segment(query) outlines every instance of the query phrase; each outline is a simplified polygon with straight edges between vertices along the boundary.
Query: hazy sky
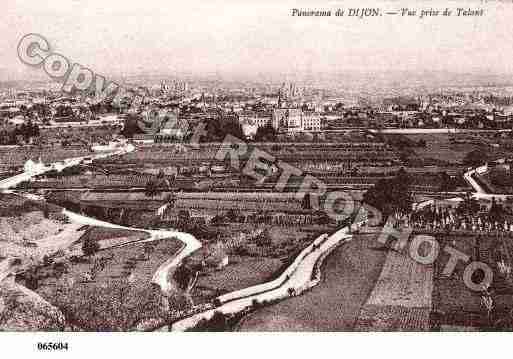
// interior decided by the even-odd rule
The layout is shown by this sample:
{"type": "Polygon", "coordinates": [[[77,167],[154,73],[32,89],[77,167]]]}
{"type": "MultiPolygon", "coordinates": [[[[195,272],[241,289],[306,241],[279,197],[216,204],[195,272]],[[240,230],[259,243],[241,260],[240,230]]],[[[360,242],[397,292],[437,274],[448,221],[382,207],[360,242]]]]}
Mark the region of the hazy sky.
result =
{"type": "Polygon", "coordinates": [[[6,73],[27,73],[26,66],[20,63],[16,55],[16,47],[19,40],[25,33],[40,33],[48,39],[53,49],[73,60],[104,74],[152,71],[172,74],[182,72],[236,74],[296,72],[364,71],[409,70],[443,70],[463,72],[474,71],[513,74],[513,3],[462,1],[325,1],[255,1],[143,0],[136,1],[118,0],[2,0],[2,20],[0,24],[0,67],[4,80],[6,73]],[[291,9],[332,9],[365,6],[380,7],[384,10],[394,10],[406,7],[422,9],[432,7],[451,8],[462,7],[485,8],[484,17],[448,18],[437,17],[424,19],[389,16],[362,19],[346,17],[342,18],[291,17],[291,9]]]}

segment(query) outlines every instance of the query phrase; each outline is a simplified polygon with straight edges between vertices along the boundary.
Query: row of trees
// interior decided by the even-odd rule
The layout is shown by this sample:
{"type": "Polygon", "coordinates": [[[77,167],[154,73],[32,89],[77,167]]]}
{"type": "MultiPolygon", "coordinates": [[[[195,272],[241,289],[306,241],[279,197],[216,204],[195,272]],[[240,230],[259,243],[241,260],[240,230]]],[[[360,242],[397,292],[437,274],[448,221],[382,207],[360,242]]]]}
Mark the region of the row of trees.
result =
{"type": "Polygon", "coordinates": [[[38,125],[29,120],[25,123],[11,127],[6,126],[0,129],[0,144],[5,145],[12,145],[19,144],[28,143],[32,140],[40,136],[40,130],[38,125]]]}
{"type": "Polygon", "coordinates": [[[402,168],[395,177],[390,179],[381,179],[363,195],[363,202],[374,207],[380,211],[384,220],[385,220],[392,215],[406,215],[411,213],[413,200],[410,191],[412,180],[409,174],[402,168]]]}

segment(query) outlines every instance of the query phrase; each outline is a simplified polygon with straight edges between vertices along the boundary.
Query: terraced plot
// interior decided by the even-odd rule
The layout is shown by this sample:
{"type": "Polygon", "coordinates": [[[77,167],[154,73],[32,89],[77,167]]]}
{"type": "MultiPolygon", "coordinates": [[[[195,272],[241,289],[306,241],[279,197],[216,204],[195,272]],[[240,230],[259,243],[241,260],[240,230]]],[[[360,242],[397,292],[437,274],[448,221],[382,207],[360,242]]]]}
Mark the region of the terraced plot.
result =
{"type": "Polygon", "coordinates": [[[359,331],[428,331],[430,328],[429,322],[430,316],[430,308],[421,308],[397,306],[387,306],[366,304],[360,314],[357,325],[355,329],[359,331]]]}
{"type": "Polygon", "coordinates": [[[374,289],[360,313],[355,330],[363,331],[425,331],[430,330],[430,315],[432,304],[433,278],[433,266],[420,264],[411,259],[407,254],[389,251],[381,273],[374,289]]]}
{"type": "Polygon", "coordinates": [[[432,266],[428,266],[417,263],[406,254],[389,251],[386,261],[379,279],[370,297],[366,303],[370,305],[387,306],[420,307],[431,307],[431,295],[433,288],[433,271],[432,266]]]}
{"type": "Polygon", "coordinates": [[[236,329],[242,331],[349,331],[353,329],[361,309],[373,288],[379,275],[387,253],[380,249],[374,235],[356,235],[353,240],[335,249],[328,257],[322,269],[322,279],[320,284],[304,294],[258,310],[243,320],[236,329]]]}

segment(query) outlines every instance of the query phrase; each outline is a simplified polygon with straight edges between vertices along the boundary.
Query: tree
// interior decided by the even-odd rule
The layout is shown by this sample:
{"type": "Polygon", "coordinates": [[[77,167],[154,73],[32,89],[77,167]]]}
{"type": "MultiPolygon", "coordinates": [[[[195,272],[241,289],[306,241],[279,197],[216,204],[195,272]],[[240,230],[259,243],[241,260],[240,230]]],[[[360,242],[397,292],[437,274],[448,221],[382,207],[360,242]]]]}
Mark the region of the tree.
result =
{"type": "Polygon", "coordinates": [[[268,122],[265,126],[259,127],[258,128],[254,137],[255,141],[265,142],[266,141],[275,141],[276,139],[276,135],[277,135],[276,131],[270,122],[268,122]]]}
{"type": "Polygon", "coordinates": [[[256,242],[258,246],[270,246],[272,243],[272,238],[267,227],[256,237],[256,242]]]}
{"type": "Polygon", "coordinates": [[[491,223],[495,223],[495,222],[499,223],[503,223],[505,218],[504,214],[504,210],[503,206],[499,203],[498,204],[494,197],[492,200],[492,204],[488,213],[488,218],[491,223]]]}
{"type": "Polygon", "coordinates": [[[166,194],[165,201],[168,205],[169,204],[170,207],[174,207],[177,200],[177,197],[175,193],[173,192],[172,192],[167,195],[166,194]]]}
{"type": "Polygon", "coordinates": [[[472,197],[470,193],[467,192],[463,200],[458,206],[456,210],[459,215],[466,216],[473,216],[477,214],[479,212],[480,208],[479,202],[474,198],[472,197]]]}
{"type": "Polygon", "coordinates": [[[226,220],[225,216],[221,214],[217,214],[210,220],[210,224],[214,225],[218,225],[223,224],[226,220]]]}
{"type": "Polygon", "coordinates": [[[439,174],[440,180],[440,186],[439,190],[440,192],[444,192],[453,191],[456,187],[455,181],[445,172],[443,172],[439,174]]]}
{"type": "Polygon", "coordinates": [[[145,196],[149,197],[153,197],[158,196],[161,192],[157,181],[152,179],[149,179],[146,184],[145,189],[145,196]]]}
{"type": "Polygon", "coordinates": [[[189,211],[184,209],[180,209],[178,213],[178,221],[182,226],[186,226],[190,221],[191,216],[189,211]]]}
{"type": "Polygon", "coordinates": [[[152,244],[148,243],[144,245],[144,253],[146,260],[149,260],[151,254],[155,251],[155,247],[152,244]]]}
{"type": "Polygon", "coordinates": [[[39,277],[35,269],[31,269],[33,270],[28,270],[25,274],[25,285],[28,289],[32,290],[36,290],[38,288],[39,284],[39,277]]]}
{"type": "Polygon", "coordinates": [[[480,149],[476,149],[467,153],[463,160],[463,164],[468,166],[472,166],[472,167],[484,164],[490,160],[490,156],[484,150],[480,149]]]}
{"type": "Polygon", "coordinates": [[[228,221],[232,223],[237,222],[237,221],[240,216],[240,215],[237,210],[236,210],[232,208],[226,212],[225,217],[228,221]]]}
{"type": "Polygon", "coordinates": [[[167,324],[169,318],[169,311],[165,304],[166,298],[162,296],[159,288],[147,283],[130,283],[125,280],[109,282],[107,286],[74,284],[70,286],[60,285],[53,291],[47,295],[49,301],[62,311],[67,323],[82,330],[91,331],[126,331],[133,330],[137,325],[146,320],[156,319],[167,324]]]}
{"type": "Polygon", "coordinates": [[[87,236],[83,242],[82,247],[83,254],[89,257],[96,254],[100,248],[99,243],[93,238],[89,236],[87,236]]]}
{"type": "Polygon", "coordinates": [[[199,321],[193,330],[196,331],[201,331],[208,332],[210,331],[215,332],[219,332],[226,331],[228,328],[229,322],[228,318],[225,314],[220,311],[214,311],[213,315],[210,320],[203,319],[199,321]]]}
{"type": "Polygon", "coordinates": [[[192,281],[196,271],[187,263],[183,263],[177,267],[173,273],[172,278],[177,284],[177,288],[183,291],[187,289],[192,281]]]}
{"type": "Polygon", "coordinates": [[[310,193],[307,192],[303,197],[301,203],[301,208],[304,210],[311,210],[311,197],[310,193]]]}
{"type": "Polygon", "coordinates": [[[332,220],[331,219],[330,217],[325,211],[319,210],[320,211],[316,211],[314,215],[315,215],[317,223],[317,224],[321,225],[325,225],[330,224],[332,220]]]}
{"type": "Polygon", "coordinates": [[[411,212],[413,200],[412,200],[410,191],[411,179],[404,169],[401,169],[395,177],[391,179],[383,179],[379,181],[364,194],[363,198],[363,202],[376,208],[381,211],[383,220],[386,220],[389,216],[394,214],[401,215],[409,214],[411,212]]]}

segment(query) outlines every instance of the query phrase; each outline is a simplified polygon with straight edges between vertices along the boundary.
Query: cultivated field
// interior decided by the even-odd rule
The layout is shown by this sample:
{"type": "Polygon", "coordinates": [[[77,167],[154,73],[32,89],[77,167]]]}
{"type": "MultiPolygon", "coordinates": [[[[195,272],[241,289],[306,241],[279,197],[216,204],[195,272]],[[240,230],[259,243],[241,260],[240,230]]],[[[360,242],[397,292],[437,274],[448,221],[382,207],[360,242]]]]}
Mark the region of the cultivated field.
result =
{"type": "Polygon", "coordinates": [[[251,314],[239,324],[238,330],[245,331],[346,331],[353,330],[361,308],[372,290],[381,270],[386,254],[375,240],[375,235],[356,235],[353,240],[335,249],[327,258],[322,268],[322,279],[320,284],[304,294],[258,310],[251,314]]]}
{"type": "Polygon", "coordinates": [[[431,296],[433,285],[433,270],[431,266],[423,265],[418,263],[413,260],[406,254],[389,251],[383,269],[374,289],[367,301],[367,305],[386,306],[419,307],[431,308],[431,296]]]}
{"type": "Polygon", "coordinates": [[[398,253],[394,251],[389,251],[384,265],[375,287],[360,313],[355,330],[363,331],[430,331],[431,298],[433,287],[433,267],[420,264],[411,259],[406,253],[398,253]]]}
{"type": "MultiPolygon", "coordinates": [[[[326,231],[327,227],[312,225],[306,225],[302,228],[296,227],[266,226],[247,224],[228,224],[216,228],[219,234],[219,239],[229,260],[228,265],[220,269],[210,268],[205,268],[201,272],[196,286],[191,293],[193,299],[196,304],[210,301],[217,296],[224,293],[244,288],[271,280],[278,276],[281,272],[300,251],[311,243],[318,233],[326,231]],[[259,243],[257,234],[265,228],[269,237],[265,244],[259,243]]],[[[191,257],[202,257],[201,251],[191,257]]]]}
{"type": "Polygon", "coordinates": [[[76,146],[69,148],[57,146],[53,147],[43,146],[45,147],[27,146],[14,149],[10,148],[4,149],[0,148],[0,170],[6,170],[22,166],[29,159],[36,162],[40,159],[43,163],[47,164],[63,160],[67,158],[86,156],[90,155],[91,152],[89,148],[85,146],[76,146]]]}
{"type": "Polygon", "coordinates": [[[460,164],[467,153],[480,147],[480,146],[472,144],[452,144],[450,143],[448,134],[420,134],[418,135],[407,135],[405,136],[416,141],[423,139],[427,142],[425,147],[416,147],[414,150],[415,155],[419,158],[424,159],[435,159],[438,161],[455,164],[460,164]]]}
{"type": "Polygon", "coordinates": [[[8,280],[0,282],[0,303],[2,303],[0,310],[0,331],[18,331],[22,332],[31,331],[59,331],[63,329],[64,325],[64,319],[61,313],[54,307],[26,288],[8,280]]]}
{"type": "Polygon", "coordinates": [[[482,300],[482,293],[470,290],[464,283],[463,279],[464,265],[460,262],[451,276],[444,276],[442,273],[448,260],[448,255],[442,255],[435,265],[435,273],[433,300],[433,306],[432,327],[439,330],[513,330],[513,319],[511,315],[513,296],[513,279],[510,273],[502,272],[497,263],[502,262],[510,267],[513,254],[513,248],[508,237],[498,236],[455,236],[440,238],[442,242],[452,246],[469,256],[472,260],[476,260],[486,263],[493,271],[493,281],[489,291],[494,304],[489,316],[482,300]]]}
{"type": "Polygon", "coordinates": [[[145,232],[121,229],[109,228],[93,226],[85,226],[82,228],[83,234],[80,238],[80,240],[76,242],[69,248],[69,252],[79,255],[82,255],[82,245],[85,239],[89,239],[98,242],[100,250],[129,243],[149,238],[149,234],[145,232]]]}
{"type": "Polygon", "coordinates": [[[373,290],[362,309],[357,322],[356,329],[364,331],[417,331],[430,329],[430,318],[433,284],[433,267],[429,265],[423,265],[411,259],[408,253],[389,250],[379,278],[373,290]]]}
{"type": "Polygon", "coordinates": [[[366,304],[362,309],[359,315],[358,322],[354,330],[363,331],[430,331],[430,315],[431,309],[426,307],[415,307],[389,306],[366,304]]]}
{"type": "Polygon", "coordinates": [[[74,260],[54,262],[37,269],[38,278],[35,284],[37,293],[61,310],[64,314],[69,325],[68,330],[83,330],[106,331],[129,330],[142,321],[166,317],[168,309],[165,299],[160,293],[160,289],[150,283],[152,276],[160,265],[178,252],[183,247],[179,240],[169,239],[156,242],[133,244],[100,251],[97,255],[91,258],[78,258],[74,260]]]}
{"type": "Polygon", "coordinates": [[[193,291],[194,298],[198,302],[209,299],[222,294],[241,289],[265,282],[276,273],[279,269],[283,267],[283,262],[275,258],[240,256],[229,256],[229,264],[225,268],[200,275],[196,286],[193,291]]]}

